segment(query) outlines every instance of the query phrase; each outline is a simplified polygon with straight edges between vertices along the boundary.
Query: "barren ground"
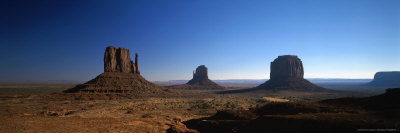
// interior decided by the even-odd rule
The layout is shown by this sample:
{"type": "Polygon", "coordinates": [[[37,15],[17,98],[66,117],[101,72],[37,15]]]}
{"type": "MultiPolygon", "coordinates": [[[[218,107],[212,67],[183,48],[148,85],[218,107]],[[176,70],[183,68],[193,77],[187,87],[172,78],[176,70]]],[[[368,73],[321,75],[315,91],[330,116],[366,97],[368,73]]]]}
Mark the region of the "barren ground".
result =
{"type": "Polygon", "coordinates": [[[336,98],[351,95],[343,93],[328,93],[320,92],[316,93],[298,92],[295,93],[286,91],[274,93],[270,92],[258,93],[234,94],[217,94],[213,91],[183,90],[172,90],[178,92],[182,95],[174,97],[163,97],[141,98],[110,100],[48,100],[55,93],[72,87],[75,85],[51,85],[19,84],[2,84],[0,88],[0,128],[0,132],[165,132],[174,125],[182,125],[183,122],[193,119],[198,119],[211,116],[220,110],[247,110],[261,106],[271,102],[270,99],[280,101],[316,101],[326,99],[336,98]]]}

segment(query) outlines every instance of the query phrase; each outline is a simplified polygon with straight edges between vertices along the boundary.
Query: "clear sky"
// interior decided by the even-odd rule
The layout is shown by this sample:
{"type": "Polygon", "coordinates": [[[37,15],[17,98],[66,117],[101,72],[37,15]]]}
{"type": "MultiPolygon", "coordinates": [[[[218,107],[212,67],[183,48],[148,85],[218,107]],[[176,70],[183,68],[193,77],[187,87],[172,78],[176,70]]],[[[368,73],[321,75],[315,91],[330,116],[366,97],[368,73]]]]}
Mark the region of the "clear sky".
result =
{"type": "Polygon", "coordinates": [[[109,0],[105,1],[95,0],[76,1],[72,0],[31,0],[25,1],[11,0],[0,2],[1,19],[0,24],[0,81],[59,80],[75,80],[84,81],[89,80],[103,72],[103,56],[105,48],[111,45],[130,49],[133,58],[135,52],[139,52],[139,63],[142,75],[148,80],[155,81],[186,79],[191,79],[192,71],[199,65],[207,65],[210,79],[256,79],[269,78],[270,62],[280,55],[292,54],[297,55],[303,61],[306,78],[373,78],[374,72],[400,70],[400,0],[296,0],[292,1],[280,0],[208,0],[109,0]]]}

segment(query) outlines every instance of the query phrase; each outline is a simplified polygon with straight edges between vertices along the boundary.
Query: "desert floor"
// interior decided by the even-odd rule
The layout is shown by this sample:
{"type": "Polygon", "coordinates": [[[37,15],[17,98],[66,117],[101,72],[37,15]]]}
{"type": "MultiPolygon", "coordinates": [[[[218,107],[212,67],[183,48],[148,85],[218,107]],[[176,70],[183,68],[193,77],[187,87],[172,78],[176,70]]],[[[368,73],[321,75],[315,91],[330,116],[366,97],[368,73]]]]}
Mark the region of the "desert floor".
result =
{"type": "MultiPolygon", "coordinates": [[[[220,110],[247,110],[259,107],[271,102],[278,101],[298,101],[313,102],[325,99],[337,98],[347,96],[355,95],[351,93],[303,92],[291,92],[287,91],[275,92],[233,94],[218,94],[214,91],[184,90],[173,90],[180,94],[176,96],[166,97],[134,98],[130,99],[96,100],[54,100],[54,93],[73,87],[75,85],[57,85],[17,84],[2,84],[0,88],[0,132],[165,132],[174,125],[182,125],[183,122],[193,119],[198,119],[211,116],[220,110]]],[[[236,90],[241,87],[235,87],[236,90]]]]}

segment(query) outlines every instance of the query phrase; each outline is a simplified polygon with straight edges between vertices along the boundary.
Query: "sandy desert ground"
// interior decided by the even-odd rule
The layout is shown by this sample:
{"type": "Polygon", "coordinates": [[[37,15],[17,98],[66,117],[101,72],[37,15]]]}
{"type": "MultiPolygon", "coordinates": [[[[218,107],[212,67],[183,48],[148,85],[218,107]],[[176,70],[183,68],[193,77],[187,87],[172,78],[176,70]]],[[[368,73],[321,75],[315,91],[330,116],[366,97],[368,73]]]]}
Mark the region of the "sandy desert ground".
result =
{"type": "MultiPolygon", "coordinates": [[[[289,101],[311,103],[322,100],[355,95],[350,93],[314,92],[292,92],[288,91],[238,94],[217,94],[216,91],[207,90],[203,91],[195,90],[173,90],[179,95],[168,97],[157,97],[122,99],[101,100],[91,99],[87,100],[77,99],[67,99],[59,98],[59,93],[63,90],[73,87],[75,85],[52,85],[46,84],[42,85],[32,84],[2,84],[0,88],[0,119],[0,132],[176,132],[180,131],[185,132],[198,132],[186,127],[188,121],[201,119],[213,116],[216,112],[226,110],[251,110],[272,102],[285,102],[289,101]],[[175,131],[170,129],[175,127],[175,131]]],[[[361,117],[369,112],[365,111],[357,111],[358,113],[342,111],[334,113],[304,114],[284,116],[285,117],[325,118],[334,119],[349,119],[357,121],[376,121],[381,118],[361,117]],[[342,114],[339,117],[335,114],[342,114]]]]}

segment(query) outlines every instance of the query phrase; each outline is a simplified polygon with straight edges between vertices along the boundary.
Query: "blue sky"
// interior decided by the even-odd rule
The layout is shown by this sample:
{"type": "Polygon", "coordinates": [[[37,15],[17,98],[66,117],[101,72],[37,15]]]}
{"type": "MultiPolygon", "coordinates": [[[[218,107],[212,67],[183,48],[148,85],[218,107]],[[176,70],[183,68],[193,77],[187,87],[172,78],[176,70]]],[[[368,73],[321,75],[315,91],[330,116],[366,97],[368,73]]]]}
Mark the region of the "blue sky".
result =
{"type": "Polygon", "coordinates": [[[209,78],[214,79],[256,79],[269,78],[270,64],[277,56],[289,54],[296,55],[303,61],[306,78],[373,78],[374,73],[378,71],[391,71],[400,70],[400,0],[296,0],[292,1],[280,0],[249,0],[137,0],[119,1],[17,1],[11,0],[1,2],[0,42],[1,46],[0,53],[0,81],[57,80],[89,80],[103,72],[103,54],[106,47],[111,45],[130,49],[131,53],[139,52],[139,62],[142,75],[147,79],[152,81],[184,79],[191,79],[192,71],[199,65],[206,65],[209,69],[209,78]]]}

